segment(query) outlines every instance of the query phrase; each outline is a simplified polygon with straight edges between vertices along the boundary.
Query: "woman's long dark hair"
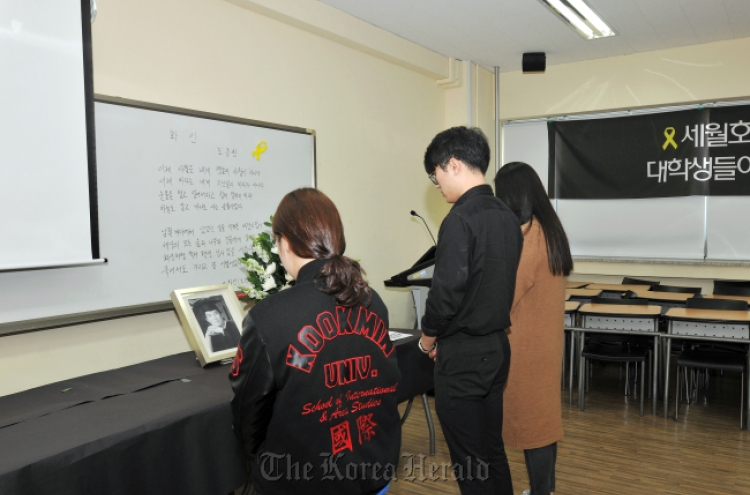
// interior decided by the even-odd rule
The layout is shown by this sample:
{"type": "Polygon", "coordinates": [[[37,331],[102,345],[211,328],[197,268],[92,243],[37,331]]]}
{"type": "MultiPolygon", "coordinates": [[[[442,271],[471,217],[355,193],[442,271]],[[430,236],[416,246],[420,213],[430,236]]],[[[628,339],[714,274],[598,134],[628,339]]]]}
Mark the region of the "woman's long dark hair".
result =
{"type": "Polygon", "coordinates": [[[535,170],[528,164],[521,162],[511,162],[503,166],[497,173],[495,180],[495,195],[504,202],[517,216],[522,225],[536,218],[545,234],[547,248],[549,268],[553,275],[569,275],[573,267],[573,263],[568,240],[563,227],[535,170]]]}
{"type": "Polygon", "coordinates": [[[312,188],[301,188],[288,193],[281,201],[273,217],[272,231],[276,239],[285,238],[294,254],[302,258],[323,260],[329,260],[316,275],[316,288],[333,296],[337,304],[348,307],[361,305],[368,306],[372,297],[372,291],[364,277],[364,272],[359,263],[353,259],[343,256],[346,246],[342,221],[335,205],[324,193],[312,188]]]}

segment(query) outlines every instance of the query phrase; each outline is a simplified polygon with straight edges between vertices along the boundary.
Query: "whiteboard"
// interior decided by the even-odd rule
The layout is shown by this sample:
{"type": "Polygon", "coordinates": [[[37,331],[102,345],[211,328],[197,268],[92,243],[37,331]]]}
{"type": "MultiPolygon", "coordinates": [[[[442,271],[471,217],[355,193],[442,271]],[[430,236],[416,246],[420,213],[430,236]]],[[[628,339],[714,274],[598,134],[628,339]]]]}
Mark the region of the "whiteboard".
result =
{"type": "Polygon", "coordinates": [[[315,185],[315,136],[297,128],[272,128],[226,117],[157,106],[145,108],[133,101],[124,105],[97,100],[95,106],[101,255],[109,261],[105,265],[0,273],[0,322],[10,322],[166,301],[172,290],[214,284],[244,282],[244,272],[237,260],[249,244],[247,237],[262,230],[284,195],[295,188],[315,185]]]}
{"type": "Polygon", "coordinates": [[[593,257],[687,259],[703,259],[705,239],[704,222],[704,197],[697,196],[687,197],[607,200],[556,200],[557,211],[570,242],[571,252],[574,256],[593,257]]]}
{"type": "Polygon", "coordinates": [[[712,196],[707,198],[707,240],[708,248],[707,259],[718,260],[750,260],[750,219],[747,214],[750,208],[750,196],[739,197],[731,196],[712,196]]]}
{"type": "Polygon", "coordinates": [[[90,207],[87,105],[90,111],[92,102],[86,98],[87,86],[91,77],[91,68],[85,55],[90,53],[90,36],[88,22],[82,23],[82,17],[89,18],[89,0],[61,0],[42,2],[23,0],[2,0],[0,7],[0,118],[0,223],[3,229],[0,244],[0,269],[92,261],[93,256],[90,207]]]}
{"type": "Polygon", "coordinates": [[[549,157],[547,139],[548,134],[546,120],[541,121],[536,120],[516,123],[503,125],[503,153],[502,164],[518,161],[528,164],[537,172],[546,190],[548,185],[548,167],[549,157]]]}

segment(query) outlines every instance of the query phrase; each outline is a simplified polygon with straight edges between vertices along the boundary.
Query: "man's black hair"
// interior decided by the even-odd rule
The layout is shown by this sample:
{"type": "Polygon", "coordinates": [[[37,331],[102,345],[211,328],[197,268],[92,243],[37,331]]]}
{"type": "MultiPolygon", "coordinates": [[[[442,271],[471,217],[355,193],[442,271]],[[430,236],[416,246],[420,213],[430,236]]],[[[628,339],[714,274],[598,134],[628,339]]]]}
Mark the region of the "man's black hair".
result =
{"type": "Polygon", "coordinates": [[[211,297],[205,298],[195,302],[195,303],[192,307],[193,312],[199,321],[207,322],[204,314],[209,311],[217,311],[226,320],[226,316],[223,310],[218,306],[224,302],[221,296],[213,296],[211,297]]]}
{"type": "Polygon", "coordinates": [[[433,173],[437,166],[443,167],[453,158],[459,160],[472,169],[480,171],[484,175],[489,167],[490,151],[487,139],[482,131],[478,128],[468,128],[464,126],[450,128],[436,135],[425,152],[424,161],[425,170],[429,174],[433,173]]]}

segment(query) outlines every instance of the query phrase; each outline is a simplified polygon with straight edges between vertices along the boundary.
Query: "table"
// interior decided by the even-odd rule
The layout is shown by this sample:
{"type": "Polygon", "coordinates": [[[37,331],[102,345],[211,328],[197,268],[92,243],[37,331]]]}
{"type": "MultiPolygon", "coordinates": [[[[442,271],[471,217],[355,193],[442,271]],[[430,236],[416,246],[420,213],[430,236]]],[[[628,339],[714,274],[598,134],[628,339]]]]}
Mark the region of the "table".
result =
{"type": "Polygon", "coordinates": [[[750,296],[732,295],[710,294],[702,296],[705,298],[722,299],[740,300],[748,302],[750,305],[750,296]]]}
{"type": "MultiPolygon", "coordinates": [[[[652,305],[589,304],[578,307],[578,313],[581,319],[581,326],[572,330],[578,333],[578,349],[582,352],[586,333],[596,333],[626,335],[641,335],[653,338],[654,348],[652,355],[652,414],[657,415],[657,393],[658,381],[657,377],[659,346],[658,320],[661,313],[661,306],[652,305]]],[[[584,410],[585,393],[584,388],[585,371],[583,359],[579,359],[578,394],[579,410],[584,410]]]]}
{"type": "Polygon", "coordinates": [[[409,334],[409,337],[394,341],[396,348],[397,356],[402,379],[397,389],[397,397],[398,403],[409,401],[400,424],[403,424],[409,415],[414,398],[420,396],[424,407],[426,420],[428,426],[430,455],[436,455],[436,434],[431,410],[426,393],[434,388],[434,361],[418,349],[417,342],[421,337],[421,330],[407,329],[390,329],[394,331],[409,334]]]}
{"type": "Polygon", "coordinates": [[[636,291],[636,295],[640,298],[644,298],[656,303],[662,307],[662,313],[664,313],[671,308],[684,308],[687,300],[696,296],[692,293],[675,293],[644,290],[642,291],[636,291]]]}
{"type": "Polygon", "coordinates": [[[580,303],[576,301],[565,301],[565,316],[564,327],[571,327],[575,326],[575,313],[579,307],[580,303]]]}
{"type": "MultiPolygon", "coordinates": [[[[566,301],[565,304],[564,327],[564,331],[570,333],[569,346],[570,371],[569,382],[569,402],[572,406],[573,386],[573,363],[575,358],[573,340],[573,332],[572,327],[576,327],[576,312],[581,303],[574,301],[566,301]]],[[[562,387],[565,390],[566,357],[564,348],[563,351],[562,387]]]]}
{"type": "MultiPolygon", "coordinates": [[[[246,481],[246,458],[232,430],[232,415],[230,405],[233,394],[228,382],[229,366],[216,364],[201,368],[191,351],[148,362],[64,381],[0,398],[0,495],[73,495],[90,494],[125,495],[217,495],[230,493],[246,481]]],[[[418,332],[394,329],[411,336],[394,342],[403,378],[396,393],[400,401],[410,393],[420,395],[432,387],[433,361],[417,350],[418,332]]]]}
{"type": "Polygon", "coordinates": [[[684,304],[688,299],[695,297],[695,294],[691,293],[684,293],[664,292],[644,290],[639,291],[634,291],[639,298],[649,299],[651,301],[655,301],[671,303],[680,303],[684,304]]]}
{"type": "Polygon", "coordinates": [[[231,428],[232,418],[230,403],[232,392],[227,379],[229,367],[217,365],[201,369],[192,351],[145,363],[65,381],[0,398],[0,413],[6,426],[0,429],[0,491],[3,495],[72,494],[176,494],[195,495],[226,494],[242,485],[246,477],[246,464],[242,449],[231,428]]]}
{"type": "Polygon", "coordinates": [[[652,287],[648,285],[620,284],[589,284],[584,288],[592,290],[599,290],[605,292],[616,292],[623,293],[629,291],[637,292],[640,291],[647,291],[652,287]]]}
{"type": "Polygon", "coordinates": [[[599,290],[596,290],[581,288],[575,289],[566,289],[565,293],[566,295],[566,300],[571,299],[586,300],[587,302],[594,298],[599,297],[603,291],[599,290]]]}
{"type": "MultiPolygon", "coordinates": [[[[667,341],[665,346],[664,387],[664,418],[668,417],[669,387],[670,343],[672,338],[705,342],[725,342],[745,344],[750,345],[750,311],[709,310],[705,309],[681,308],[671,308],[665,315],[668,321],[668,333],[662,337],[667,341]]],[[[745,417],[743,429],[748,429],[748,406],[750,406],[750,379],[746,378],[743,394],[745,417]]],[[[750,353],[748,353],[746,366],[750,371],[750,353]]]]}
{"type": "Polygon", "coordinates": [[[589,282],[584,282],[566,281],[566,288],[574,288],[574,289],[586,287],[585,286],[591,283],[589,282]]]}

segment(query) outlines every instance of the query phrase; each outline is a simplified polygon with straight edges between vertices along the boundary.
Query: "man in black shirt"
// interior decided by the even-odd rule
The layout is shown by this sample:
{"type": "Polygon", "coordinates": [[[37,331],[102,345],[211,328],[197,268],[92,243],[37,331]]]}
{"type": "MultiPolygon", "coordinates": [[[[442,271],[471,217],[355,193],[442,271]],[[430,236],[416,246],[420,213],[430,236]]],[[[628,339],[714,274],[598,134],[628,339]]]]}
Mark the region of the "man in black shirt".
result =
{"type": "Polygon", "coordinates": [[[450,452],[454,470],[462,494],[513,494],[510,472],[502,438],[503,389],[509,370],[510,349],[505,329],[511,325],[509,316],[514,294],[517,268],[523,241],[517,218],[502,201],[496,198],[485,179],[490,153],[486,138],[478,128],[454,127],[438,134],[426,150],[424,164],[429,177],[448,203],[455,204],[442,223],[439,231],[434,273],[422,322],[421,350],[435,359],[435,392],[436,408],[450,452]]]}

